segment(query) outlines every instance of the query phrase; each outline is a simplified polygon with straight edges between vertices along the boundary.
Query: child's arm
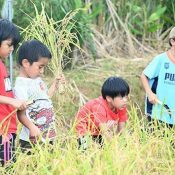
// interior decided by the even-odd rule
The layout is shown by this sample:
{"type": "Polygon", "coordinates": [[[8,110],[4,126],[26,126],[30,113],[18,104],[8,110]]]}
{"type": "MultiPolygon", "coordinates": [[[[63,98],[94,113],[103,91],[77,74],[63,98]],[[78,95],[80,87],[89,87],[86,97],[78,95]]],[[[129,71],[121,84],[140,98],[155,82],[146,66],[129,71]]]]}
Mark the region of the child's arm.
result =
{"type": "Polygon", "coordinates": [[[33,136],[37,138],[41,135],[41,133],[38,127],[30,121],[27,117],[25,113],[25,110],[21,111],[18,111],[17,114],[19,120],[23,125],[29,129],[30,135],[31,136],[33,136]]]}
{"type": "Polygon", "coordinates": [[[107,139],[107,140],[111,140],[112,137],[110,137],[114,135],[114,133],[118,133],[118,129],[116,124],[114,125],[113,123],[110,127],[108,124],[104,123],[102,124],[100,124],[99,128],[100,126],[100,132],[102,133],[99,133],[107,139]]]}
{"type": "Polygon", "coordinates": [[[59,75],[53,82],[51,86],[48,91],[48,95],[50,98],[54,95],[55,91],[59,88],[61,82],[61,84],[64,84],[65,83],[65,79],[64,75],[59,75]]]}
{"type": "Polygon", "coordinates": [[[115,134],[119,134],[122,133],[122,132],[125,127],[126,122],[118,122],[118,125],[114,122],[110,123],[104,123],[100,125],[100,129],[102,133],[103,136],[104,134],[107,139],[111,139],[111,135],[115,134]]]}
{"type": "Polygon", "coordinates": [[[118,128],[117,132],[120,133],[122,132],[125,127],[126,122],[119,122],[118,124],[118,128]]]}
{"type": "Polygon", "coordinates": [[[20,110],[23,110],[27,108],[27,102],[23,100],[16,99],[4,96],[1,96],[0,94],[0,103],[4,104],[8,104],[14,106],[12,107],[16,108],[20,110]]]}
{"type": "Polygon", "coordinates": [[[149,85],[148,79],[143,72],[141,76],[141,81],[143,85],[145,91],[148,96],[149,102],[153,104],[155,104],[157,102],[157,98],[156,94],[153,93],[149,85]]]}

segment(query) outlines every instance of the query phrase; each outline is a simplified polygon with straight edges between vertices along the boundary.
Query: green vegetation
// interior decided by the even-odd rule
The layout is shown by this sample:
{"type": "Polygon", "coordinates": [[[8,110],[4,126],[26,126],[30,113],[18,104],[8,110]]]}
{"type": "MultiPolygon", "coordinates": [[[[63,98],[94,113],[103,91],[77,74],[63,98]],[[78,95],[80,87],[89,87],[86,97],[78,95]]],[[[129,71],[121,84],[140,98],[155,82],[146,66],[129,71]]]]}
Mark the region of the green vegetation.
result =
{"type": "MultiPolygon", "coordinates": [[[[90,143],[90,147],[85,153],[77,149],[77,142],[74,130],[74,116],[79,107],[80,97],[78,92],[74,91],[72,95],[68,97],[66,94],[62,94],[62,103],[55,98],[54,101],[55,111],[57,115],[57,127],[58,135],[56,143],[54,146],[48,145],[41,147],[41,145],[37,145],[33,150],[34,154],[29,156],[21,153],[19,149],[17,151],[17,161],[9,172],[9,174],[37,174],[41,175],[48,174],[71,174],[95,174],[99,175],[104,174],[124,174],[128,175],[143,174],[174,174],[174,148],[172,143],[175,133],[166,129],[162,126],[162,130],[155,130],[154,134],[149,134],[145,131],[146,127],[146,123],[144,117],[141,113],[139,106],[143,101],[143,92],[140,86],[138,75],[143,68],[147,63],[142,57],[136,61],[123,58],[123,62],[119,59],[100,59],[95,62],[92,61],[87,64],[79,66],[74,69],[64,71],[65,75],[69,83],[74,87],[72,83],[73,79],[80,92],[90,99],[100,95],[100,88],[105,78],[111,75],[118,75],[124,77],[131,84],[131,99],[129,103],[129,121],[126,130],[122,135],[114,137],[110,142],[106,142],[104,149],[99,149],[97,145],[92,142],[90,143]],[[167,135],[167,137],[162,137],[164,131],[167,135]],[[131,68],[135,68],[130,75],[131,68]],[[139,61],[141,66],[137,66],[139,61]]],[[[0,174],[4,174],[8,172],[4,168],[1,167],[0,174]]],[[[51,80],[51,77],[46,76],[48,84],[51,80]]]]}
{"type": "MultiPolygon", "coordinates": [[[[118,52],[128,53],[133,56],[138,53],[138,49],[142,51],[150,52],[154,52],[153,48],[156,49],[162,47],[161,41],[166,38],[169,27],[175,25],[175,0],[153,0],[155,1],[147,0],[134,0],[130,1],[126,0],[99,0],[93,1],[71,0],[73,1],[65,0],[48,0],[34,1],[16,0],[13,1],[14,15],[13,21],[20,27],[25,28],[30,24],[30,20],[36,16],[35,9],[33,2],[34,2],[40,14],[42,10],[42,4],[44,4],[46,13],[55,21],[60,21],[71,12],[76,10],[78,12],[73,16],[72,20],[74,27],[70,29],[70,32],[76,34],[79,40],[80,46],[84,48],[88,53],[84,54],[88,57],[95,58],[108,55],[115,56],[111,53],[115,44],[115,51],[118,52]],[[99,50],[99,46],[103,45],[103,51],[99,50]]],[[[2,9],[4,0],[0,0],[0,9],[2,9]]],[[[69,54],[69,58],[73,55],[69,54]]]]}
{"type": "MultiPolygon", "coordinates": [[[[58,136],[55,144],[42,146],[39,144],[32,150],[33,154],[29,156],[21,153],[17,140],[17,160],[12,167],[0,167],[0,174],[39,175],[54,175],[61,174],[70,175],[74,174],[79,175],[83,174],[102,175],[115,174],[120,175],[175,174],[174,165],[175,165],[174,156],[174,130],[168,130],[164,126],[159,130],[155,130],[153,134],[150,134],[146,131],[147,125],[144,114],[144,92],[141,85],[139,77],[142,71],[150,59],[160,51],[164,50],[164,45],[168,30],[174,24],[175,12],[174,0],[164,0],[158,1],[144,0],[99,0],[93,1],[71,0],[48,0],[34,1],[34,5],[31,1],[19,0],[14,1],[14,21],[19,27],[24,40],[35,38],[45,43],[49,48],[53,54],[53,58],[47,69],[45,77],[46,82],[50,85],[54,77],[63,72],[67,81],[61,92],[56,93],[52,100],[53,100],[55,110],[58,136]],[[125,131],[121,136],[115,136],[110,142],[105,140],[105,146],[101,150],[95,143],[90,142],[90,147],[87,151],[83,152],[77,149],[77,143],[74,125],[74,117],[79,108],[88,100],[99,96],[102,84],[107,77],[112,75],[121,76],[127,80],[131,87],[130,101],[128,105],[129,122],[125,131]],[[66,66],[69,62],[71,66],[66,66]]],[[[2,10],[3,0],[0,0],[0,8],[2,10]]]]}

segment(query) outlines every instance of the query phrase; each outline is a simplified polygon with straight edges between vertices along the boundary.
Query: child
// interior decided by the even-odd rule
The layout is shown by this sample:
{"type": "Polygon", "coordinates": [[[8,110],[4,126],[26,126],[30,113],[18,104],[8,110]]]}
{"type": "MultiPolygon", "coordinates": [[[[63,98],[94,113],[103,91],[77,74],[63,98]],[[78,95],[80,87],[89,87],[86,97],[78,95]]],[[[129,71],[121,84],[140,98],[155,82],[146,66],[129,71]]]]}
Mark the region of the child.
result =
{"type": "Polygon", "coordinates": [[[14,158],[15,142],[17,126],[16,119],[16,108],[21,110],[26,108],[27,106],[25,101],[21,100],[14,99],[10,79],[6,68],[4,64],[5,60],[14,49],[17,44],[18,44],[20,37],[17,27],[12,23],[7,20],[3,19],[0,19],[0,126],[1,124],[0,131],[0,163],[3,165],[8,161],[14,158]]]}
{"type": "Polygon", "coordinates": [[[23,151],[31,148],[30,140],[33,144],[38,140],[45,142],[47,139],[49,142],[53,142],[56,135],[55,125],[55,121],[52,102],[50,99],[57,87],[59,81],[63,81],[63,77],[60,77],[54,81],[49,91],[46,86],[41,77],[44,72],[44,68],[47,66],[48,62],[51,58],[51,53],[45,45],[39,41],[35,40],[31,40],[23,43],[19,50],[18,62],[20,66],[20,71],[19,75],[16,80],[15,85],[15,96],[20,99],[29,100],[33,100],[34,103],[30,105],[28,109],[18,112],[18,117],[19,121],[24,125],[20,133],[20,145],[23,151]]]}
{"type": "Polygon", "coordinates": [[[144,70],[141,76],[141,80],[147,96],[146,98],[145,105],[145,109],[148,120],[151,124],[154,120],[156,121],[165,123],[167,126],[171,128],[175,123],[175,105],[174,103],[175,95],[174,91],[175,87],[175,27],[170,31],[169,38],[169,42],[170,48],[168,51],[161,54],[155,57],[144,70]]]}
{"type": "Polygon", "coordinates": [[[101,90],[102,97],[97,98],[90,101],[83,106],[78,112],[76,118],[76,129],[78,136],[79,147],[86,149],[87,145],[86,144],[87,141],[85,136],[89,134],[91,135],[93,140],[97,142],[102,146],[103,145],[103,141],[102,136],[103,134],[107,136],[108,137],[112,137],[110,136],[108,130],[112,129],[116,129],[116,133],[118,133],[122,131],[122,130],[125,126],[126,121],[128,118],[126,109],[126,105],[128,98],[129,90],[130,92],[129,86],[126,81],[121,78],[117,77],[113,76],[115,77],[109,77],[104,83],[101,90]]]}

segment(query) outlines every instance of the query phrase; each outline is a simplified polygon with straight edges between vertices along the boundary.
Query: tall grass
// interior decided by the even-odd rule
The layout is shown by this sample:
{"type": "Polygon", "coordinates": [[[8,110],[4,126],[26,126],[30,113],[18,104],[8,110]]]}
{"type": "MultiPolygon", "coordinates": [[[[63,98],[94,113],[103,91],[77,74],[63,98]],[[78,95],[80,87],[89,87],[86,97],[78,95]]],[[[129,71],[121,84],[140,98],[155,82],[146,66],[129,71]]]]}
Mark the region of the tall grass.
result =
{"type": "Polygon", "coordinates": [[[46,13],[56,21],[59,21],[66,17],[70,12],[75,11],[77,12],[73,15],[72,14],[72,18],[74,21],[74,28],[70,28],[70,33],[75,33],[79,40],[81,47],[86,44],[87,46],[88,44],[88,52],[94,55],[95,54],[95,50],[93,42],[92,32],[90,27],[91,19],[95,18],[96,14],[97,13],[95,9],[93,10],[93,14],[89,14],[88,12],[90,5],[90,3],[86,4],[81,0],[71,0],[73,1],[65,0],[58,0],[60,1],[54,0],[47,1],[45,0],[37,1],[29,0],[31,1],[19,0],[15,2],[14,8],[18,9],[15,14],[15,19],[14,19],[17,24],[24,27],[24,28],[28,25],[30,21],[29,18],[23,13],[26,13],[32,17],[33,19],[35,16],[35,9],[33,5],[32,6],[32,1],[36,6],[39,12],[42,11],[42,4],[45,4],[45,9],[46,13]],[[22,20],[15,20],[21,17],[23,15],[22,20]]]}
{"type": "MultiPolygon", "coordinates": [[[[124,77],[129,83],[131,87],[131,100],[129,103],[128,109],[129,119],[124,133],[119,136],[115,136],[109,141],[105,140],[105,145],[103,149],[99,149],[98,145],[92,142],[89,142],[89,148],[87,151],[83,152],[77,149],[77,139],[74,126],[74,116],[81,104],[79,104],[79,99],[74,91],[74,98],[66,96],[64,97],[68,102],[62,106],[62,113],[60,113],[60,109],[57,104],[55,108],[56,115],[58,136],[56,142],[53,146],[47,144],[44,146],[38,145],[32,150],[33,154],[29,156],[21,153],[20,149],[17,149],[17,161],[10,169],[5,167],[0,168],[0,174],[39,175],[51,174],[52,175],[62,174],[79,175],[85,174],[100,175],[112,174],[123,175],[138,175],[143,174],[148,175],[163,174],[174,174],[175,157],[174,153],[175,149],[173,144],[175,133],[173,129],[169,130],[162,126],[160,130],[156,129],[152,134],[146,131],[148,127],[145,117],[140,110],[140,106],[143,102],[141,89],[136,91],[136,88],[139,88],[139,79],[134,75],[139,73],[140,69],[137,65],[139,64],[133,60],[128,60],[126,59],[124,63],[119,60],[113,59],[110,62],[106,59],[100,59],[96,63],[90,62],[85,68],[83,65],[78,67],[74,70],[64,70],[66,77],[73,79],[81,92],[90,98],[94,98],[100,95],[100,88],[104,80],[107,77],[111,75],[116,75],[124,77]],[[131,75],[131,67],[133,71],[131,75]],[[140,105],[136,105],[135,101],[140,105]]],[[[54,99],[54,104],[58,103],[58,99],[54,99]]],[[[49,74],[47,79],[50,79],[49,74]]]]}
{"type": "MultiPolygon", "coordinates": [[[[174,137],[175,132],[173,130],[169,130],[162,126],[161,130],[156,130],[151,134],[143,130],[141,130],[140,123],[138,119],[137,111],[135,106],[133,106],[129,114],[130,120],[128,124],[126,129],[122,135],[118,136],[114,136],[111,141],[105,142],[105,145],[103,149],[99,149],[98,145],[92,142],[89,143],[89,149],[83,152],[77,149],[76,137],[73,132],[69,132],[66,136],[60,134],[54,146],[46,145],[41,147],[41,145],[37,145],[33,150],[33,154],[29,156],[18,152],[17,161],[12,168],[8,170],[9,174],[32,174],[42,175],[47,174],[54,175],[61,174],[70,175],[74,174],[78,175],[85,174],[104,175],[109,174],[126,175],[147,174],[151,175],[156,174],[175,174],[174,165],[174,146],[172,145],[172,141],[174,137]],[[163,131],[167,136],[162,137],[163,131]]],[[[1,168],[1,174],[7,173],[4,168],[1,168]]]]}
{"type": "MultiPolygon", "coordinates": [[[[75,27],[75,22],[73,18],[78,13],[79,9],[76,10],[67,14],[62,20],[58,21],[54,21],[53,18],[49,17],[46,12],[44,7],[46,6],[42,5],[42,9],[40,13],[34,3],[36,16],[35,18],[29,17],[31,21],[29,25],[25,28],[21,28],[24,39],[25,40],[33,39],[37,39],[42,42],[48,47],[52,54],[52,58],[49,64],[48,65],[48,69],[47,73],[50,74],[52,81],[56,78],[61,74],[63,74],[63,70],[68,63],[71,62],[72,57],[71,59],[69,56],[72,51],[72,49],[77,49],[82,52],[84,51],[80,48],[80,44],[77,36],[75,32],[74,34],[72,31],[75,27]]],[[[56,93],[54,97],[56,102],[57,108],[60,108],[67,102],[66,97],[69,99],[73,98],[73,92],[76,87],[76,93],[78,89],[74,84],[67,81],[67,83],[63,85],[60,85],[60,87],[58,93],[56,93]]],[[[81,93],[80,96],[82,97],[81,93]]]]}
{"type": "Polygon", "coordinates": [[[52,58],[50,64],[48,65],[49,69],[52,73],[52,75],[56,76],[61,73],[62,73],[62,69],[64,68],[64,58],[72,51],[71,49],[71,45],[73,45],[78,48],[80,49],[79,42],[77,37],[75,33],[71,33],[71,30],[75,27],[74,24],[75,23],[72,19],[76,14],[78,10],[73,12],[71,12],[64,17],[61,21],[55,21],[46,14],[44,5],[42,5],[42,9],[40,13],[34,3],[36,17],[34,18],[30,17],[31,21],[29,25],[25,28],[23,29],[22,27],[22,35],[24,36],[24,40],[33,39],[33,38],[37,39],[45,44],[50,50],[52,54],[52,58]]]}
{"type": "MultiPolygon", "coordinates": [[[[56,96],[53,100],[55,110],[58,134],[55,144],[42,146],[38,144],[32,150],[33,154],[29,156],[25,154],[18,148],[16,152],[17,156],[17,161],[9,169],[8,165],[0,168],[0,174],[41,175],[47,174],[52,175],[62,174],[69,175],[75,174],[109,175],[113,174],[122,175],[138,175],[143,174],[147,175],[164,174],[175,174],[174,165],[175,165],[174,144],[173,145],[175,133],[174,130],[170,130],[162,126],[160,130],[156,129],[152,134],[147,131],[148,126],[145,117],[141,111],[140,106],[143,102],[143,94],[139,83],[138,76],[145,65],[138,65],[138,61],[142,64],[144,60],[139,60],[135,62],[132,60],[126,60],[122,57],[123,62],[113,57],[110,48],[115,45],[116,39],[121,39],[116,41],[121,41],[123,32],[128,32],[131,41],[135,43],[136,41],[129,30],[127,24],[116,11],[116,3],[110,4],[115,1],[108,1],[108,7],[113,18],[111,18],[105,27],[113,30],[111,22],[116,23],[115,31],[119,31],[119,35],[115,36],[116,33],[106,32],[113,40],[111,44],[102,35],[98,33],[98,37],[106,43],[102,52],[108,53],[110,57],[110,61],[105,59],[96,60],[96,63],[90,61],[85,65],[80,65],[74,70],[64,71],[66,77],[70,80],[68,84],[69,90],[60,96],[56,96]],[[74,116],[80,106],[87,100],[86,96],[89,98],[94,98],[100,95],[100,88],[103,81],[107,76],[116,75],[121,76],[127,79],[132,89],[131,96],[131,101],[128,108],[129,120],[126,128],[122,135],[115,136],[109,141],[105,140],[105,145],[103,149],[99,149],[99,146],[92,142],[89,143],[89,149],[84,152],[77,149],[77,138],[74,131],[74,116]],[[118,26],[116,19],[121,20],[120,23],[122,30],[118,26]],[[79,90],[81,87],[81,93],[79,90]]],[[[49,48],[54,56],[49,66],[51,73],[46,76],[46,81],[50,84],[51,78],[61,72],[63,67],[63,60],[71,50],[69,46],[73,44],[79,49],[79,42],[76,35],[69,32],[75,25],[73,18],[77,11],[69,13],[63,20],[55,21],[46,14],[44,8],[39,13],[36,7],[36,18],[31,18],[31,22],[29,26],[22,30],[25,40],[35,38],[45,43],[49,48]]],[[[125,4],[126,1],[117,1],[116,2],[125,4]]],[[[97,41],[100,46],[101,43],[97,41]]]]}

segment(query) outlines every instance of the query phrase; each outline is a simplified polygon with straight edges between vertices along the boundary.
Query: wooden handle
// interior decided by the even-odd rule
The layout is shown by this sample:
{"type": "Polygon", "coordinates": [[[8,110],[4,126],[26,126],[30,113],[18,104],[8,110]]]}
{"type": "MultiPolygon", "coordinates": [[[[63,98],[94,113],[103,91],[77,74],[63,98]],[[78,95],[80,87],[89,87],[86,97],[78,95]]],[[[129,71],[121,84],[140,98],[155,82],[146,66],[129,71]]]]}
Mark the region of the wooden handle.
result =
{"type": "Polygon", "coordinates": [[[34,100],[29,100],[28,102],[27,100],[27,105],[30,105],[34,103],[34,100]]]}

